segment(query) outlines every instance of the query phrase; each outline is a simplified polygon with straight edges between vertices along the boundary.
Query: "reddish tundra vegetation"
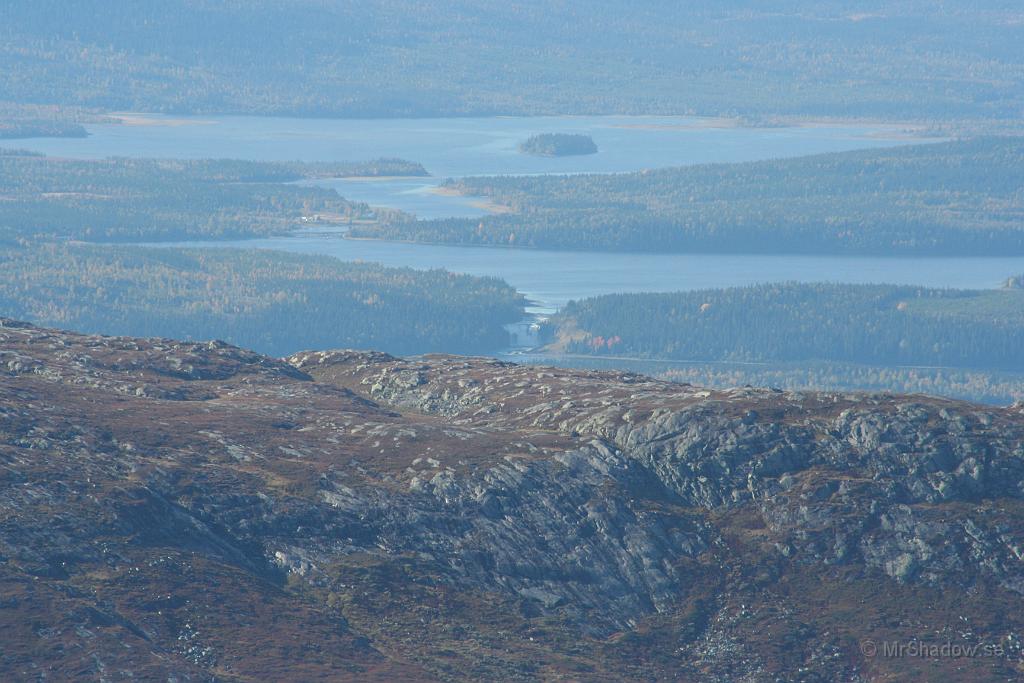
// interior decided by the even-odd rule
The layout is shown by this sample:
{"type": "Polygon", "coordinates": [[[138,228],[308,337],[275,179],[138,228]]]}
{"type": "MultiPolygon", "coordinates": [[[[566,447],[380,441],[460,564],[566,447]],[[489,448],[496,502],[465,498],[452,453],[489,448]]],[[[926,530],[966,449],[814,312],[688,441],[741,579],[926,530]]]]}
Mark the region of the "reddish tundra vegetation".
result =
{"type": "Polygon", "coordinates": [[[85,336],[6,321],[0,331],[0,625],[5,637],[0,669],[6,679],[133,676],[137,678],[395,680],[1002,680],[1019,676],[1024,580],[1024,413],[1018,408],[988,408],[935,398],[741,389],[714,392],[633,375],[532,367],[446,355],[404,359],[373,352],[309,352],[280,361],[221,343],[85,336]],[[967,658],[873,656],[869,645],[914,641],[998,647],[991,656],[967,658]]]}

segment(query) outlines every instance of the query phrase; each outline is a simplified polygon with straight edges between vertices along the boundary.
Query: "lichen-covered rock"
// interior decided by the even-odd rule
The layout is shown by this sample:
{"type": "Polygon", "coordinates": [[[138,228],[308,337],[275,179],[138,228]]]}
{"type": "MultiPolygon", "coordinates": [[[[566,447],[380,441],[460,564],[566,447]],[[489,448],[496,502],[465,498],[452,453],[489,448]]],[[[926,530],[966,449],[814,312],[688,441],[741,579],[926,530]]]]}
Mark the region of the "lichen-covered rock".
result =
{"type": "Polygon", "coordinates": [[[280,362],[225,345],[76,335],[4,321],[0,328],[0,577],[1,672],[13,680],[38,670],[53,678],[115,669],[140,678],[310,678],[365,680],[532,680],[563,677],[591,680],[799,680],[812,670],[829,681],[906,677],[905,663],[864,657],[861,640],[924,637],[998,642],[1005,653],[997,659],[928,663],[918,679],[1006,680],[1020,673],[1020,635],[1024,624],[1024,418],[1018,409],[986,408],[939,399],[745,389],[714,391],[659,382],[635,374],[571,371],[444,356],[404,359],[353,351],[307,352],[280,362]]]}

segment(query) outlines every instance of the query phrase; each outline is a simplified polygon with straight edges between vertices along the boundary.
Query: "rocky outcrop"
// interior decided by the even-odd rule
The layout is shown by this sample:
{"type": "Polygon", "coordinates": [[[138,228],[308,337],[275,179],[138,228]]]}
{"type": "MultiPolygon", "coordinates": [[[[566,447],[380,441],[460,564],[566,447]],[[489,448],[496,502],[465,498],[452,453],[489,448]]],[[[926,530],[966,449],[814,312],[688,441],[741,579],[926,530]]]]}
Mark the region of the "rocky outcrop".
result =
{"type": "Polygon", "coordinates": [[[78,671],[239,680],[276,670],[291,677],[366,680],[531,680],[564,677],[603,680],[811,680],[809,671],[831,681],[882,678],[977,680],[1017,675],[1024,594],[1024,423],[1020,410],[988,408],[919,396],[798,393],[751,389],[710,391],[625,373],[582,372],[443,356],[409,359],[352,351],[312,352],[277,361],[222,344],[82,336],[3,321],[0,331],[0,619],[7,635],[0,668],[16,678],[40,670],[52,677],[78,671]],[[864,655],[861,640],[943,638],[1000,645],[1000,657],[920,665],[864,655]],[[225,620],[221,604],[247,616],[225,620]],[[266,605],[276,605],[282,616],[267,620],[266,605]]]}

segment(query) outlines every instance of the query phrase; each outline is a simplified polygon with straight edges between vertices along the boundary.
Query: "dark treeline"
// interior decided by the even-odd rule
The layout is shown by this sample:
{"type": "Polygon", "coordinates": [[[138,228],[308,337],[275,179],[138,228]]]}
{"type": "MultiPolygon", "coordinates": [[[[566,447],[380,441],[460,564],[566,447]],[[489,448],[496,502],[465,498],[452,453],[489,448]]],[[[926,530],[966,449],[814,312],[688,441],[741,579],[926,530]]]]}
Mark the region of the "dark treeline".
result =
{"type": "Polygon", "coordinates": [[[597,354],[568,356],[557,353],[537,353],[524,357],[527,362],[545,365],[604,370],[632,371],[666,380],[713,388],[769,387],[792,390],[857,391],[880,391],[906,394],[919,393],[944,396],[1000,405],[1007,405],[1024,400],[1024,372],[982,370],[917,366],[902,367],[829,361],[773,362],[760,363],[717,361],[691,362],[651,359],[637,359],[597,354]]]}
{"type": "Polygon", "coordinates": [[[87,137],[88,134],[82,122],[112,122],[113,120],[94,111],[72,106],[44,105],[27,103],[17,103],[0,100],[0,139],[12,139],[42,137],[87,137]]]}
{"type": "Polygon", "coordinates": [[[613,294],[570,303],[548,323],[547,331],[567,353],[706,361],[790,362],[831,361],[884,365],[912,365],[1024,371],[1024,292],[1017,290],[966,291],[880,285],[782,284],[665,294],[613,294]]]}
{"type": "Polygon", "coordinates": [[[21,153],[0,154],[0,231],[9,235],[94,241],[155,241],[249,237],[283,233],[303,225],[303,218],[323,217],[335,221],[370,217],[373,213],[366,204],[348,202],[329,189],[292,184],[296,180],[310,176],[371,174],[423,170],[418,164],[396,160],[324,164],[272,163],[226,160],[153,160],[120,158],[94,161],[56,159],[21,153]]]}
{"type": "Polygon", "coordinates": [[[67,137],[80,138],[87,137],[88,133],[82,124],[67,122],[38,121],[0,121],[0,139],[13,139],[43,137],[67,137]]]}
{"type": "Polygon", "coordinates": [[[288,169],[297,177],[305,178],[342,177],[429,176],[428,171],[419,163],[397,158],[380,158],[369,161],[351,162],[274,162],[273,165],[288,169]]]}
{"type": "Polygon", "coordinates": [[[654,170],[628,174],[467,178],[451,185],[466,194],[486,196],[513,209],[513,213],[476,219],[403,220],[355,229],[360,236],[445,243],[496,245],[564,249],[786,253],[837,253],[943,255],[999,255],[1024,253],[1024,138],[983,138],[974,140],[818,155],[792,159],[654,170]]]}
{"type": "Polygon", "coordinates": [[[881,391],[909,394],[913,393],[945,396],[979,402],[1007,405],[1024,400],[1024,373],[924,367],[895,367],[827,362],[805,362],[792,364],[771,364],[766,366],[707,364],[689,365],[671,368],[657,374],[660,378],[702,386],[721,387],[763,386],[797,390],[881,391]]]}
{"type": "Polygon", "coordinates": [[[442,270],[420,271],[362,263],[344,263],[332,258],[253,250],[213,249],[200,250],[52,244],[33,247],[5,246],[0,238],[0,315],[42,324],[97,333],[200,339],[217,338],[273,355],[284,355],[304,349],[352,348],[385,350],[399,355],[432,352],[475,353],[492,352],[507,345],[509,336],[502,326],[523,317],[523,298],[500,279],[456,275],[442,270]]]}
{"type": "Polygon", "coordinates": [[[33,157],[40,158],[46,156],[42,153],[18,148],[0,148],[0,156],[19,157],[33,157]]]}
{"type": "Polygon", "coordinates": [[[101,0],[10,0],[0,4],[0,94],[14,101],[66,103],[128,111],[284,113],[304,115],[385,116],[600,113],[679,113],[1005,119],[1018,117],[1023,104],[1020,8],[1003,0],[945,3],[914,0],[857,7],[837,0],[792,0],[768,7],[753,0],[713,3],[648,2],[554,3],[545,1],[453,0],[439,4],[407,0],[326,1],[140,0],[122,4],[101,0]]]}

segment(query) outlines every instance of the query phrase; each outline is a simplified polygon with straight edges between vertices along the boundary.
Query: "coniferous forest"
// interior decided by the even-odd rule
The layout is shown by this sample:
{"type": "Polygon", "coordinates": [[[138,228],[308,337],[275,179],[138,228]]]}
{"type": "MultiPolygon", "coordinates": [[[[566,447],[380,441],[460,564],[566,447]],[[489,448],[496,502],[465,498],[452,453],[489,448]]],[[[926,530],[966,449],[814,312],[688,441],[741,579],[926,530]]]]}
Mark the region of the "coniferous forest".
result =
{"type": "Polygon", "coordinates": [[[776,284],[747,287],[660,294],[614,294],[572,302],[548,322],[548,335],[569,353],[703,361],[768,362],[831,361],[897,366],[938,366],[998,370],[1021,370],[1021,350],[1024,346],[1024,292],[1017,290],[964,291],[886,285],[776,284]]]}
{"type": "Polygon", "coordinates": [[[410,354],[437,351],[480,353],[501,349],[509,343],[504,326],[523,317],[523,298],[501,280],[338,261],[332,258],[247,250],[146,249],[117,243],[228,239],[282,234],[320,223],[341,225],[380,219],[378,210],[343,199],[335,191],[292,182],[309,177],[360,175],[423,175],[421,165],[397,159],[313,164],[212,160],[104,159],[99,161],[58,159],[17,150],[0,153],[0,308],[5,316],[99,333],[222,339],[278,356],[309,348],[356,347],[410,354]]]}
{"type": "Polygon", "coordinates": [[[828,154],[748,163],[707,165],[605,175],[474,177],[452,182],[449,187],[467,195],[483,196],[511,211],[478,219],[410,220],[406,217],[353,229],[353,235],[438,243],[603,251],[969,255],[1024,254],[1024,194],[1024,139],[1002,137],[828,154]]]}
{"type": "Polygon", "coordinates": [[[141,0],[120,6],[102,0],[17,0],[0,5],[0,91],[5,99],[127,111],[218,112],[312,116],[434,116],[616,113],[734,115],[749,117],[802,116],[1000,120],[1018,117],[1024,100],[1019,26],[1014,4],[992,0],[940,4],[918,0],[853,8],[847,3],[798,0],[773,8],[753,1],[696,4],[654,0],[639,4],[617,0],[585,6],[541,1],[454,0],[442,6],[406,0],[341,3],[305,0],[287,3],[169,0],[141,0]]]}
{"type": "Polygon", "coordinates": [[[54,159],[27,152],[9,150],[0,153],[0,193],[4,200],[0,216],[0,235],[81,240],[97,242],[160,241],[253,237],[287,233],[311,221],[343,223],[377,216],[366,204],[348,202],[332,190],[293,183],[309,177],[367,175],[424,175],[422,165],[395,159],[324,164],[274,163],[232,160],[164,160],[119,158],[99,160],[54,159]]]}
{"type": "Polygon", "coordinates": [[[795,682],[1003,683],[1024,679],[1024,8],[1023,0],[642,0],[0,0],[0,681],[328,681],[332,683],[795,682]]]}
{"type": "Polygon", "coordinates": [[[508,335],[502,325],[518,321],[523,315],[523,298],[501,280],[457,275],[448,272],[390,268],[368,263],[344,263],[336,259],[258,250],[154,248],[52,244],[40,246],[0,245],[0,306],[3,316],[94,333],[182,338],[201,340],[215,338],[277,356],[308,349],[345,348],[376,349],[398,354],[437,352],[485,353],[508,345],[508,335]]]}

